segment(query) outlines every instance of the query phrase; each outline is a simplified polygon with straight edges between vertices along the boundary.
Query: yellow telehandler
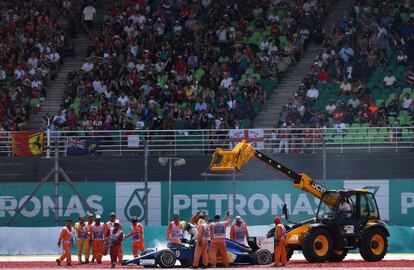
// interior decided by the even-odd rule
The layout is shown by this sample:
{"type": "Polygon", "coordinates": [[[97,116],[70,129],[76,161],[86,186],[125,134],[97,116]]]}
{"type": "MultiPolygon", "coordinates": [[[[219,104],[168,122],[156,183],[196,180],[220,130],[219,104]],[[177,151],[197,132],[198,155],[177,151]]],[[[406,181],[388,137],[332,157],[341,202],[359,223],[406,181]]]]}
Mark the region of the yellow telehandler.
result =
{"type": "MultiPolygon", "coordinates": [[[[389,234],[385,223],[381,221],[375,197],[370,191],[361,189],[355,190],[329,190],[306,174],[295,172],[254,148],[251,144],[245,141],[241,141],[231,150],[226,151],[220,148],[215,149],[209,169],[213,172],[222,171],[237,171],[254,157],[268,165],[272,168],[290,178],[293,182],[293,186],[311,194],[321,200],[315,217],[296,224],[287,230],[287,244],[288,256],[290,257],[294,250],[301,250],[306,259],[310,262],[337,261],[342,261],[350,250],[359,248],[360,255],[367,261],[379,261],[383,259],[387,252],[389,234]]],[[[285,217],[289,222],[287,208],[285,204],[283,210],[285,217]]]]}

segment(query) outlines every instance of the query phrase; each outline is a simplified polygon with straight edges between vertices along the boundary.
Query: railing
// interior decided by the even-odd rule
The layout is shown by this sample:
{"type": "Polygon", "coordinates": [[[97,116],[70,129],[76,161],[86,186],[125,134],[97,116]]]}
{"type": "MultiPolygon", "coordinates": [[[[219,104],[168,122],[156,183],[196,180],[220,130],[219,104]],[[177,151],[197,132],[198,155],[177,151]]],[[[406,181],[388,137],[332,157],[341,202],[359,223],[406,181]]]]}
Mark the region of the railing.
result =
{"type": "MultiPolygon", "coordinates": [[[[245,139],[255,144],[256,148],[269,152],[317,153],[323,150],[332,151],[340,153],[357,150],[369,152],[374,151],[400,151],[414,148],[414,126],[397,128],[348,128],[342,132],[333,128],[319,129],[300,128],[296,129],[261,129],[239,130],[142,130],[96,131],[74,131],[45,132],[44,155],[53,155],[55,145],[61,154],[66,155],[76,147],[82,150],[81,154],[112,155],[141,154],[144,150],[144,141],[147,141],[150,154],[166,154],[171,155],[184,153],[203,154],[209,154],[217,147],[228,149],[233,147],[238,140],[245,139]]],[[[12,132],[1,132],[0,137],[0,154],[4,156],[13,156],[12,132]]]]}

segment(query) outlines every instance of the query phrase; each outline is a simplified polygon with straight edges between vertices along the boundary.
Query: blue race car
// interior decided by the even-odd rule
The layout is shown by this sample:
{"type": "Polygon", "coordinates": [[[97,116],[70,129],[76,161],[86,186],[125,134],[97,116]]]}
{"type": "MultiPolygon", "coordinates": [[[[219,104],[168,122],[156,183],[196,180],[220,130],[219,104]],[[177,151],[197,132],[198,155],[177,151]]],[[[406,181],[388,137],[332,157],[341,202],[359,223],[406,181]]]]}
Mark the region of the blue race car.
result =
{"type": "MultiPolygon", "coordinates": [[[[123,265],[141,265],[145,267],[154,267],[159,266],[162,268],[173,268],[178,260],[183,268],[192,265],[195,248],[194,244],[181,243],[183,244],[174,245],[167,248],[158,250],[156,249],[149,249],[138,258],[123,261],[123,265]]],[[[226,238],[227,252],[229,263],[234,264],[266,265],[272,263],[273,259],[272,253],[267,249],[258,248],[256,237],[249,237],[248,242],[249,246],[245,246],[226,238]]]]}

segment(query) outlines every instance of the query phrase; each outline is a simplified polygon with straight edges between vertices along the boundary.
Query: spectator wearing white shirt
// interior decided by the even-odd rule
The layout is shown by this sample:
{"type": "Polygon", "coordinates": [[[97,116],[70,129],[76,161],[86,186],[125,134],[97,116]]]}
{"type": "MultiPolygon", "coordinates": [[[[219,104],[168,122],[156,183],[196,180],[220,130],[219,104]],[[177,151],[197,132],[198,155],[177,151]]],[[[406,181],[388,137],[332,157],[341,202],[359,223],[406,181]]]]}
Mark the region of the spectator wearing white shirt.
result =
{"type": "Polygon", "coordinates": [[[228,102],[227,100],[228,109],[231,110],[235,108],[236,106],[236,101],[232,95],[229,95],[228,102]]]}
{"type": "Polygon", "coordinates": [[[349,95],[351,93],[352,87],[352,86],[347,79],[344,79],[341,83],[339,88],[339,92],[336,94],[341,95],[341,94],[344,95],[344,94],[349,95]]]}
{"type": "Polygon", "coordinates": [[[117,101],[118,105],[118,106],[125,107],[128,103],[129,100],[128,95],[127,97],[123,91],[120,96],[119,96],[117,101]]]}
{"type": "Polygon", "coordinates": [[[21,80],[23,79],[25,75],[25,71],[24,70],[19,67],[21,66],[17,66],[14,72],[15,77],[17,80],[21,80]]]}
{"type": "Polygon", "coordinates": [[[269,15],[267,19],[270,24],[277,23],[280,21],[280,20],[277,14],[277,10],[275,8],[270,15],[269,15]]]}
{"type": "Polygon", "coordinates": [[[408,110],[410,108],[412,101],[411,97],[410,99],[410,94],[408,93],[406,93],[403,98],[402,107],[404,110],[408,110]]]}
{"type": "Polygon", "coordinates": [[[204,101],[203,102],[201,98],[199,98],[195,106],[195,110],[196,112],[200,112],[204,110],[204,112],[207,108],[207,104],[204,101]]]}
{"type": "Polygon", "coordinates": [[[27,64],[27,65],[31,64],[34,69],[37,69],[38,65],[38,60],[35,53],[32,53],[30,58],[28,59],[27,64]]]}
{"type": "Polygon", "coordinates": [[[346,133],[347,131],[347,129],[345,123],[341,122],[339,120],[335,123],[334,128],[335,128],[337,133],[342,134],[346,133]]]}
{"type": "Polygon", "coordinates": [[[40,90],[41,89],[42,89],[43,84],[41,80],[38,79],[40,78],[37,78],[31,82],[31,88],[40,90]]]}
{"type": "Polygon", "coordinates": [[[339,54],[342,59],[345,63],[349,63],[347,62],[354,56],[354,52],[352,48],[347,44],[340,50],[339,54]]]}
{"type": "Polygon", "coordinates": [[[102,87],[101,82],[97,77],[92,83],[92,85],[94,89],[96,92],[101,93],[102,91],[102,87]]]}
{"type": "Polygon", "coordinates": [[[55,126],[59,126],[60,127],[64,125],[66,121],[66,117],[64,113],[60,110],[57,114],[58,115],[55,115],[53,119],[53,123],[55,126]]]}
{"type": "Polygon", "coordinates": [[[96,9],[92,5],[88,5],[84,7],[82,17],[85,26],[85,30],[86,34],[90,34],[93,29],[93,23],[96,17],[96,9]]]}
{"type": "Polygon", "coordinates": [[[219,44],[220,43],[226,43],[228,42],[227,35],[227,30],[226,30],[224,25],[220,25],[219,31],[218,29],[216,33],[217,35],[219,44]]]}
{"type": "Polygon", "coordinates": [[[391,72],[392,71],[388,71],[386,76],[385,76],[383,80],[384,82],[384,86],[387,87],[393,87],[395,86],[396,78],[391,72]]]}
{"type": "Polygon", "coordinates": [[[310,88],[307,90],[306,97],[307,100],[313,102],[317,100],[319,95],[319,93],[318,88],[317,90],[313,84],[311,84],[310,88]]]}
{"type": "Polygon", "coordinates": [[[49,54],[49,58],[52,64],[54,64],[58,63],[60,59],[60,55],[59,54],[56,50],[57,49],[53,48],[51,53],[49,54]]]}
{"type": "Polygon", "coordinates": [[[404,65],[408,63],[408,57],[406,53],[402,50],[400,50],[398,55],[397,56],[397,60],[398,64],[400,64],[404,65]]]}
{"type": "Polygon", "coordinates": [[[233,79],[232,76],[231,78],[227,72],[224,72],[223,79],[222,79],[220,84],[220,88],[226,88],[226,90],[230,86],[233,79]]]}
{"type": "Polygon", "coordinates": [[[330,100],[329,101],[329,102],[325,109],[328,113],[329,115],[333,115],[332,114],[335,110],[336,109],[336,105],[334,104],[332,99],[330,100]]]}
{"type": "Polygon", "coordinates": [[[94,65],[91,60],[92,59],[88,59],[87,62],[85,62],[82,66],[82,70],[86,72],[89,72],[93,70],[94,65]]]}
{"type": "Polygon", "coordinates": [[[360,106],[360,104],[361,104],[359,99],[357,98],[355,94],[353,94],[351,98],[348,101],[348,107],[351,106],[353,110],[358,110],[360,106]]]}

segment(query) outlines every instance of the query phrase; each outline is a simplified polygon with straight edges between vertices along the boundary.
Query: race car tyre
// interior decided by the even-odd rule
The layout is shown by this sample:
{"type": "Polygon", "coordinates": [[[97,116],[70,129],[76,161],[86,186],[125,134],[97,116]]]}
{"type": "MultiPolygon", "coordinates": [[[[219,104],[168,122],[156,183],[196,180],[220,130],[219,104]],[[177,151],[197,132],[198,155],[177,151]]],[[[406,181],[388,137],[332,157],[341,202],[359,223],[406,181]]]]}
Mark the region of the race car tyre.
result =
{"type": "Polygon", "coordinates": [[[346,256],[347,256],[348,250],[333,250],[333,251],[328,258],[328,261],[331,262],[339,262],[343,261],[346,256]]]}
{"type": "Polygon", "coordinates": [[[162,250],[158,256],[156,260],[156,262],[160,267],[165,268],[171,268],[175,266],[176,261],[176,257],[174,253],[170,250],[162,250]]]}
{"type": "Polygon", "coordinates": [[[388,241],[385,230],[382,228],[374,228],[369,229],[363,233],[360,244],[359,249],[361,255],[365,261],[380,261],[383,259],[387,252],[388,245],[388,241]]]}
{"type": "Polygon", "coordinates": [[[192,266],[193,261],[191,260],[180,260],[181,267],[188,267],[192,266]]]}
{"type": "Polygon", "coordinates": [[[272,263],[273,259],[273,257],[270,251],[266,249],[259,249],[254,252],[252,257],[252,261],[254,265],[267,265],[272,263]]]}
{"type": "Polygon", "coordinates": [[[304,237],[302,245],[302,251],[304,255],[308,262],[323,262],[327,260],[332,252],[332,238],[329,232],[322,228],[316,228],[310,230],[304,237]]]}

